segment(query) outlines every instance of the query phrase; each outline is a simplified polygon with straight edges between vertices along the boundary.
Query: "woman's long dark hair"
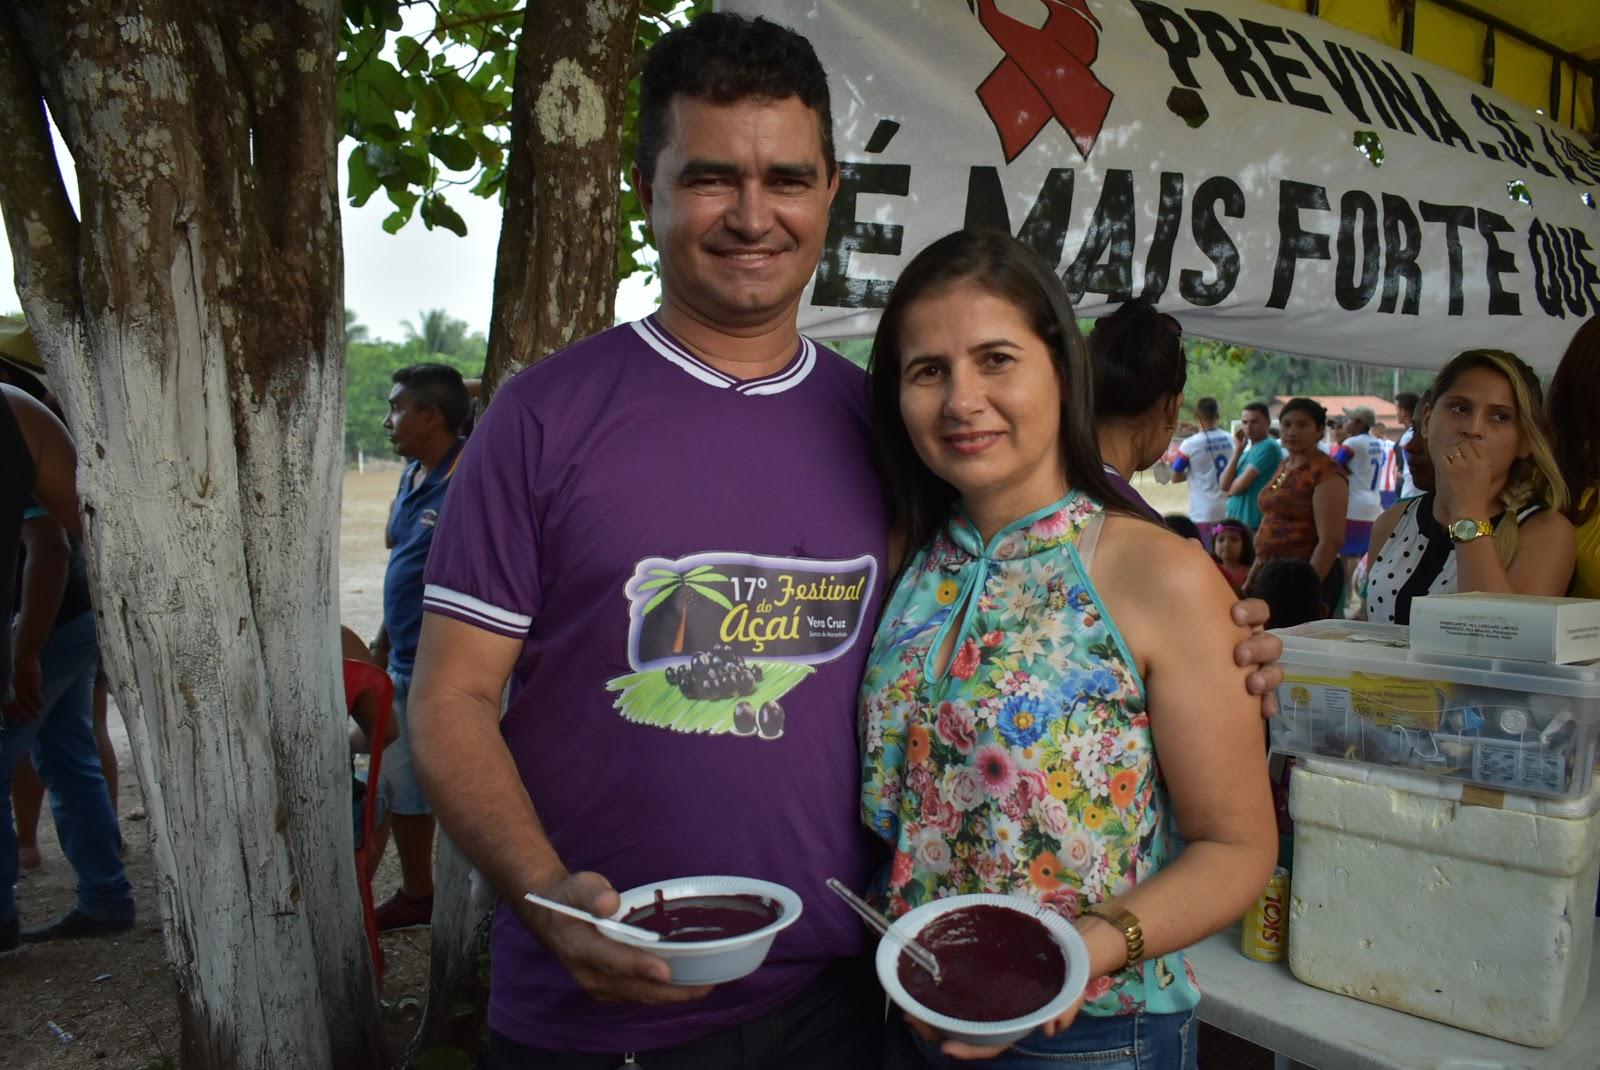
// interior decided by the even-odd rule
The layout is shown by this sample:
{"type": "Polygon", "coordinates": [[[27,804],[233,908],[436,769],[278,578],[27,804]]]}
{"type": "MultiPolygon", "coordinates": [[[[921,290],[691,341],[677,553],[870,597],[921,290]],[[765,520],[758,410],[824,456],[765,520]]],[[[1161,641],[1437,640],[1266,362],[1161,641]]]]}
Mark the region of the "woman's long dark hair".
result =
{"type": "Polygon", "coordinates": [[[1585,500],[1587,492],[1600,487],[1600,316],[1595,316],[1581,325],[1571,341],[1549,386],[1547,401],[1549,421],[1555,433],[1552,442],[1554,454],[1570,495],[1568,516],[1576,526],[1585,523],[1600,505],[1600,491],[1585,500]]]}
{"type": "Polygon", "coordinates": [[[1151,300],[1141,297],[1123,303],[1114,312],[1097,320],[1086,343],[1094,378],[1096,417],[1101,421],[1144,417],[1152,408],[1182,393],[1186,384],[1187,362],[1181,341],[1182,327],[1174,317],[1157,311],[1151,300]]]}
{"type": "Polygon", "coordinates": [[[1140,512],[1109,482],[1103,469],[1095,430],[1092,383],[1086,346],[1060,280],[1042,258],[1008,233],[968,228],[946,235],[920,252],[902,271],[883,311],[873,345],[868,377],[869,407],[876,458],[897,530],[906,536],[907,557],[928,542],[947,521],[960,495],[927,467],[916,452],[903,421],[900,404],[902,326],[908,306],[936,291],[965,281],[1013,304],[1050,351],[1061,388],[1060,431],[1061,460],[1067,481],[1111,510],[1137,516],[1140,512]]]}

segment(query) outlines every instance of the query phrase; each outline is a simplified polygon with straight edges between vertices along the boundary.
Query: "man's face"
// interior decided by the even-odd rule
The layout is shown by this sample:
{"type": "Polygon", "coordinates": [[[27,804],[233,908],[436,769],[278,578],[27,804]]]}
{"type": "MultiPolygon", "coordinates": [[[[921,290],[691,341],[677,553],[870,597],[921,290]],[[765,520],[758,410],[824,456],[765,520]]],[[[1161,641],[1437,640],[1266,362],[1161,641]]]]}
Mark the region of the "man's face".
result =
{"type": "Polygon", "coordinates": [[[395,384],[389,394],[389,408],[383,426],[396,452],[403,457],[414,458],[419,457],[421,446],[426,442],[439,418],[438,409],[432,406],[417,407],[415,400],[409,391],[401,384],[395,384]]]}
{"type": "Polygon", "coordinates": [[[657,159],[653,183],[634,177],[657,246],[664,297],[698,320],[717,328],[758,328],[792,315],[821,255],[830,205],[839,181],[827,173],[817,114],[794,97],[774,102],[749,98],[725,105],[678,94],[668,105],[668,139],[657,159]]]}
{"type": "Polygon", "coordinates": [[[1241,420],[1247,436],[1253,442],[1259,442],[1267,436],[1269,425],[1269,421],[1266,415],[1257,410],[1243,410],[1241,420]]]}

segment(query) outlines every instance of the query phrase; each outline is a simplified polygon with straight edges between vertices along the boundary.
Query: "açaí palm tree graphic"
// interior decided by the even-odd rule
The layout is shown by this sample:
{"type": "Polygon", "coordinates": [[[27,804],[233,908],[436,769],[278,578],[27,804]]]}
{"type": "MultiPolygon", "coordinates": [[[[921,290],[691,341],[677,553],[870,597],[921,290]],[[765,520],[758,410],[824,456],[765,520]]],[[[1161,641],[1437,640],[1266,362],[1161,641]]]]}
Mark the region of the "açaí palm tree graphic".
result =
{"type": "Polygon", "coordinates": [[[658,591],[645,606],[641,616],[646,616],[673,595],[677,596],[680,616],[672,652],[680,655],[683,651],[690,594],[697,594],[710,600],[729,611],[734,607],[728,598],[709,584],[728,581],[728,577],[714,571],[711,565],[701,565],[682,573],[663,568],[650,568],[647,573],[655,578],[639,584],[639,593],[654,590],[658,591]]]}

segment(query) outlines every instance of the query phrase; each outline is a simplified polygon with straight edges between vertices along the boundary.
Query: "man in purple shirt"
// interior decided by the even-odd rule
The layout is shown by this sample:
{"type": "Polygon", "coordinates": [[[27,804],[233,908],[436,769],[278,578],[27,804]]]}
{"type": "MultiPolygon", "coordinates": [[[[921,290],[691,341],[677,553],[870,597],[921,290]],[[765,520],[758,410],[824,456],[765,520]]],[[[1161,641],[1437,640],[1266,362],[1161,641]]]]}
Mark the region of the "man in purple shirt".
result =
{"type": "MultiPolygon", "coordinates": [[[[659,250],[663,305],[653,317],[600,333],[533,367],[503,386],[463,452],[430,555],[421,639],[411,693],[414,760],[439,822],[502,895],[492,935],[491,1066],[498,1068],[725,1067],[807,1070],[877,1066],[883,999],[871,976],[865,929],[823,886],[830,875],[863,889],[880,859],[859,821],[855,698],[887,571],[886,513],[868,451],[864,381],[856,368],[797,333],[797,305],[820,256],[837,179],[826,79],[808,42],[773,23],[716,13],[664,36],[644,65],[635,178],[659,250]],[[676,877],[726,873],[774,880],[798,891],[805,911],[750,977],[711,989],[671,986],[666,962],[522,901],[529,889],[603,916],[618,909],[617,891],[676,877]],[[510,676],[513,696],[501,720],[501,691],[510,676]]],[[[1278,649],[1270,639],[1243,652],[1257,662],[1278,649]]]]}

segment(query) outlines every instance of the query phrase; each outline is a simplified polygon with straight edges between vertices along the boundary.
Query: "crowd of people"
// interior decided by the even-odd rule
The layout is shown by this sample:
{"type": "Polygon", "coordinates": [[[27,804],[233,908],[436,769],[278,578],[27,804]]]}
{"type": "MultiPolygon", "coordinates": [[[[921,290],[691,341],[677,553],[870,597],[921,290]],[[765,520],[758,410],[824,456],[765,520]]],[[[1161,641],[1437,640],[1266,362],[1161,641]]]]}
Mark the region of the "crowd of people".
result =
{"type": "MultiPolygon", "coordinates": [[[[1272,714],[1281,643],[1260,630],[1339,612],[1353,587],[1372,618],[1401,622],[1416,593],[1468,588],[1554,593],[1600,586],[1599,325],[1578,332],[1547,405],[1525,364],[1493,349],[1466,352],[1440,371],[1397,455],[1374,436],[1375,414],[1352,409],[1342,443],[1327,443],[1328,412],[1312,398],[1246,405],[1231,436],[1214,399],[1200,398],[1171,470],[1191,490],[1190,516],[1168,524],[1129,481],[1168,453],[1185,406],[1182,326],[1144,301],[1126,302],[1083,337],[1055,268],[1007,233],[959,229],[908,262],[884,307],[867,374],[797,332],[797,308],[820,255],[839,178],[826,76],[806,39],[768,21],[714,12],[664,35],[644,60],[633,178],[660,255],[660,310],[582,341],[506,382],[467,437],[468,393],[458,373],[428,364],[396,372],[386,427],[406,464],[389,517],[383,629],[366,654],[393,678],[392,731],[377,739],[374,711],[352,702],[352,748],[382,751],[377,793],[401,862],[402,884],[377,912],[384,929],[429,921],[435,820],[499,892],[491,949],[490,1066],[512,1068],[917,1068],[975,1059],[982,1066],[1196,1067],[1199,984],[1182,950],[1236,920],[1263,889],[1279,850],[1260,719],[1272,714]],[[1073,920],[1092,958],[1084,998],[1014,1047],[974,1049],[886,1007],[867,954],[869,933],[824,886],[832,877],[896,915],[952,893],[995,892],[1037,901],[1073,920]],[[800,894],[805,911],[751,976],[720,986],[672,985],[665,961],[524,900],[527,890],[601,917],[619,909],[617,889],[718,872],[775,880],[800,894]],[[784,712],[759,733],[741,725],[744,696],[693,699],[692,723],[629,705],[642,680],[666,694],[713,652],[743,675],[784,712]],[[779,593],[819,604],[778,628],[754,628],[779,593]],[[1386,509],[1377,463],[1405,471],[1386,509]]],[[[0,516],[0,574],[10,583],[9,545],[26,535],[28,559],[7,679],[2,774],[30,747],[80,881],[73,935],[132,924],[91,725],[92,616],[43,597],[26,511],[37,500],[58,543],[77,534],[68,441],[38,404],[6,387],[0,447],[31,474],[0,516]],[[46,711],[71,698],[71,764],[33,723],[68,725],[46,711]],[[96,800],[65,769],[94,763],[96,800]],[[59,653],[60,685],[38,682],[59,653]]],[[[13,934],[16,843],[0,821],[0,947],[13,934]]]]}
{"type": "Polygon", "coordinates": [[[1189,512],[1165,518],[1181,535],[1195,530],[1233,587],[1272,603],[1274,628],[1332,616],[1407,625],[1415,596],[1466,591],[1595,597],[1600,533],[1595,504],[1600,448],[1591,403],[1600,400],[1600,320],[1578,329],[1546,393],[1536,373],[1516,355],[1495,349],[1467,350],[1447,363],[1423,395],[1403,393],[1394,399],[1403,431],[1392,445],[1372,432],[1380,429],[1371,408],[1352,409],[1335,434],[1326,409],[1313,398],[1297,397],[1283,403],[1273,428],[1265,401],[1245,407],[1232,458],[1224,465],[1209,437],[1217,425],[1216,400],[1202,397],[1194,407],[1201,430],[1170,449],[1174,479],[1190,484],[1189,512]],[[1222,523],[1212,519],[1259,485],[1259,497],[1222,523]],[[1281,612],[1268,591],[1294,603],[1281,612]]]}

